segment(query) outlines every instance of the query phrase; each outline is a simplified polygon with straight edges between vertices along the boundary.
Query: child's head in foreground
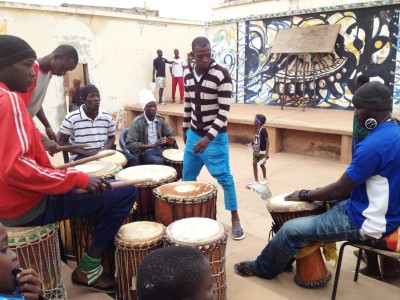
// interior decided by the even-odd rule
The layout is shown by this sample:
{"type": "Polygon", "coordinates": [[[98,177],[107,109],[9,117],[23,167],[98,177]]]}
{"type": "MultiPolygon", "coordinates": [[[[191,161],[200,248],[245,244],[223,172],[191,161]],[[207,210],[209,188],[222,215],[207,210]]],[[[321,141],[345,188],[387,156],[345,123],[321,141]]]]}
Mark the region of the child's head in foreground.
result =
{"type": "Polygon", "coordinates": [[[8,237],[5,226],[0,222],[0,279],[1,277],[0,284],[0,293],[7,294],[11,294],[15,291],[16,287],[16,281],[15,276],[11,274],[13,270],[18,267],[19,263],[18,258],[16,253],[8,247],[8,237]]]}
{"type": "Polygon", "coordinates": [[[141,265],[138,273],[136,286],[138,299],[143,300],[211,300],[215,299],[216,289],[212,277],[212,273],[210,264],[203,254],[198,250],[194,248],[185,246],[179,246],[175,247],[170,247],[162,248],[150,253],[143,261],[141,265]]]}

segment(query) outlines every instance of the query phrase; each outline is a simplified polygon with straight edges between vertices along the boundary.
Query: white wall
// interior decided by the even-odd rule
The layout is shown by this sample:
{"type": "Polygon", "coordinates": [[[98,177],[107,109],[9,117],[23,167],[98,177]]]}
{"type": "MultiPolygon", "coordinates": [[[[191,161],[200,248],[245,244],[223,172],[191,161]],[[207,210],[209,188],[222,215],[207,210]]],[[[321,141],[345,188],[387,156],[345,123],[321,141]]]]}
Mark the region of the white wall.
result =
{"type": "MultiPolygon", "coordinates": [[[[171,19],[105,11],[98,9],[85,9],[66,7],[34,6],[4,2],[0,2],[1,17],[0,22],[0,33],[16,35],[26,40],[37,52],[38,58],[51,53],[59,44],[70,44],[78,50],[79,56],[79,62],[88,64],[90,82],[96,85],[100,90],[103,109],[110,112],[122,110],[124,105],[137,102],[137,95],[140,88],[148,87],[152,77],[152,61],[157,56],[156,49],[163,49],[165,59],[171,59],[175,48],[180,49],[181,57],[186,60],[187,53],[191,51],[191,40],[200,35],[205,35],[204,23],[200,22],[182,21],[171,19]]],[[[48,89],[44,105],[45,111],[53,127],[57,129],[66,112],[65,98],[62,78],[53,78],[48,89]]],[[[171,99],[171,79],[167,66],[167,86],[164,92],[164,99],[171,99]]],[[[158,99],[158,89],[155,94],[158,99]]]]}

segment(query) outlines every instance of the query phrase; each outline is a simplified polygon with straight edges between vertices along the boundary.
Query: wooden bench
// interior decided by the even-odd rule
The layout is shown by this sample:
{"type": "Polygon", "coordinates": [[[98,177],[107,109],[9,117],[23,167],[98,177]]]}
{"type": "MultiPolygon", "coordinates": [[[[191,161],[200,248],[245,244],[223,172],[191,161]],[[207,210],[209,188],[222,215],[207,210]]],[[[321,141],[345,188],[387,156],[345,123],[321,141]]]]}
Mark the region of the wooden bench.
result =
{"type": "MultiPolygon", "coordinates": [[[[256,114],[263,114],[267,117],[267,121],[266,125],[269,137],[270,145],[269,152],[272,153],[283,151],[336,159],[340,160],[341,163],[348,164],[351,160],[351,149],[352,133],[353,111],[341,110],[334,110],[309,108],[304,112],[299,108],[286,107],[282,111],[280,107],[245,104],[232,104],[228,119],[228,134],[231,142],[246,144],[252,141],[254,129],[253,121],[256,114]]],[[[158,113],[162,115],[174,130],[177,135],[182,135],[183,109],[183,105],[175,103],[162,106],[158,106],[158,113]]],[[[129,127],[133,119],[144,111],[137,105],[127,105],[125,108],[125,127],[129,127]]]]}

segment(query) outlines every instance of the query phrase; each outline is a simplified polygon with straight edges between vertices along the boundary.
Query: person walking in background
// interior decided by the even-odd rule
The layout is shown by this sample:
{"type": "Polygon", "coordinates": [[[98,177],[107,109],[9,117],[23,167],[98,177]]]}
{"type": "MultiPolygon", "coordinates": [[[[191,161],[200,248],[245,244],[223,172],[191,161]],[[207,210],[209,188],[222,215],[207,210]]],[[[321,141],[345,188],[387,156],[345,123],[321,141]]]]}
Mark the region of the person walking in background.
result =
{"type": "Polygon", "coordinates": [[[211,45],[206,37],[197,37],[192,43],[195,64],[188,67],[184,73],[185,92],[183,134],[184,141],[186,145],[184,154],[183,175],[183,181],[195,181],[204,165],[222,187],[224,191],[225,208],[231,212],[232,230],[232,239],[241,240],[245,238],[245,232],[240,223],[235,185],[229,163],[229,144],[227,132],[227,117],[230,107],[232,92],[232,80],[227,70],[215,62],[211,57],[211,45]]]}
{"type": "Polygon", "coordinates": [[[257,114],[254,119],[254,123],[255,127],[254,132],[254,139],[252,143],[253,157],[253,170],[255,181],[258,182],[258,171],[257,167],[260,166],[263,174],[263,181],[260,183],[267,184],[266,173],[266,169],[265,165],[266,161],[269,157],[268,153],[269,147],[269,143],[268,134],[266,129],[264,125],[266,121],[266,117],[261,114],[257,114]]]}
{"type": "Polygon", "coordinates": [[[172,103],[175,103],[176,86],[177,84],[179,88],[180,102],[181,105],[183,103],[184,93],[183,72],[185,67],[184,62],[184,60],[180,57],[179,56],[179,50],[175,48],[174,53],[174,57],[172,60],[172,66],[170,67],[170,71],[172,79],[172,103]]]}
{"type": "Polygon", "coordinates": [[[69,90],[68,92],[69,96],[69,112],[71,112],[76,110],[85,102],[81,99],[80,94],[81,79],[76,78],[74,79],[73,80],[73,85],[69,90]]]}
{"type": "Polygon", "coordinates": [[[157,83],[157,85],[159,89],[159,104],[164,105],[166,103],[162,101],[163,93],[164,88],[166,83],[166,80],[165,63],[172,64],[172,61],[168,61],[167,59],[163,58],[163,54],[162,50],[158,49],[157,52],[158,57],[153,60],[153,64],[152,81],[157,83]]]}

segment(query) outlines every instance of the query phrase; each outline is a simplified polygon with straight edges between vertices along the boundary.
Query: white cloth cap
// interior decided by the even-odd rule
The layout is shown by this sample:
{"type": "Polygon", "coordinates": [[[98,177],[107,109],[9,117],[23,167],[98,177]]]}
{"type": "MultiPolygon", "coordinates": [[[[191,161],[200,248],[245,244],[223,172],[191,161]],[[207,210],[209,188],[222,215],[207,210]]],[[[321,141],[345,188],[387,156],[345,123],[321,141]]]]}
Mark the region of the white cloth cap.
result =
{"type": "Polygon", "coordinates": [[[155,103],[156,101],[156,100],[153,94],[150,90],[144,88],[140,90],[138,96],[139,94],[139,101],[142,108],[143,110],[147,104],[154,101],[155,103]]]}

